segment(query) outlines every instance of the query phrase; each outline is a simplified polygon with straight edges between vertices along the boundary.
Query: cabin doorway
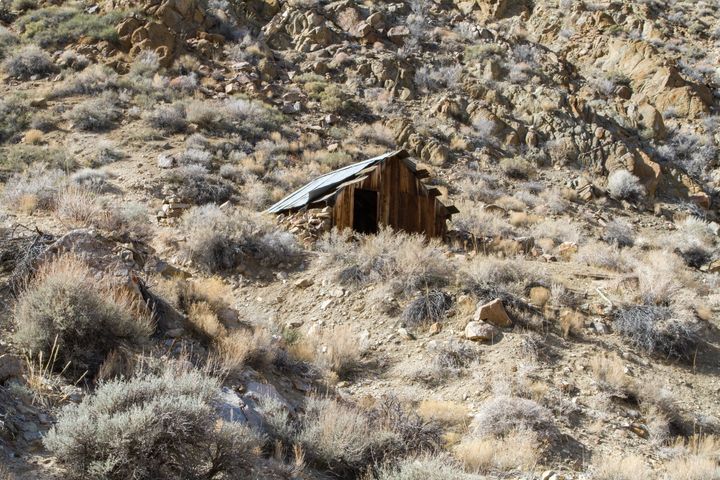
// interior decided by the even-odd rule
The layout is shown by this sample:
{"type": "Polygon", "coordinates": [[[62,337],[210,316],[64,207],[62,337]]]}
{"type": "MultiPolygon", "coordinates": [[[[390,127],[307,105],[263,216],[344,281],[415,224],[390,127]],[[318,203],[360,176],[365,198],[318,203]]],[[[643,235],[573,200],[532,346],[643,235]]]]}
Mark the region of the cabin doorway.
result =
{"type": "Polygon", "coordinates": [[[368,234],[374,234],[378,232],[378,192],[370,190],[358,189],[354,189],[354,196],[353,221],[353,229],[359,233],[368,234]]]}

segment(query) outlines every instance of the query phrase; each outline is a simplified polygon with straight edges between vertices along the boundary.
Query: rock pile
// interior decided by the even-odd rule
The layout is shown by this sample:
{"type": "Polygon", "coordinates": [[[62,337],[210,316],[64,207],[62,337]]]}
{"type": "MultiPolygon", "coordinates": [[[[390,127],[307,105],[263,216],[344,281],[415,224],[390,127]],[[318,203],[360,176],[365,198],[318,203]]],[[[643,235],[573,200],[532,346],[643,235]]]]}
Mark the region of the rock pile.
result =
{"type": "Polygon", "coordinates": [[[282,215],[278,217],[279,225],[295,235],[300,241],[307,245],[311,245],[325,233],[330,231],[332,225],[330,207],[325,207],[321,209],[309,209],[305,211],[300,211],[287,215],[282,215]]]}

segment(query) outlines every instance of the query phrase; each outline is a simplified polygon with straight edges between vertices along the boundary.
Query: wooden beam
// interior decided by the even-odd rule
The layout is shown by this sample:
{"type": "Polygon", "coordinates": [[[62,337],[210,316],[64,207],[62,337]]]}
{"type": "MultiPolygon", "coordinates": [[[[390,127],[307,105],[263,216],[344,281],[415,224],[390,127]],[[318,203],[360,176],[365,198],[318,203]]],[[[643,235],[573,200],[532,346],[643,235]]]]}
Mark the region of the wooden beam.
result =
{"type": "Polygon", "coordinates": [[[433,197],[441,196],[443,194],[442,193],[439,189],[435,188],[428,188],[427,192],[428,194],[428,196],[433,197]]]}
{"type": "Polygon", "coordinates": [[[454,205],[448,205],[450,206],[446,206],[446,208],[448,215],[451,215],[456,214],[460,212],[454,205]]]}
{"type": "Polygon", "coordinates": [[[417,178],[422,180],[423,179],[428,178],[430,177],[430,173],[428,170],[424,169],[420,169],[415,172],[415,174],[417,177],[417,178]]]}

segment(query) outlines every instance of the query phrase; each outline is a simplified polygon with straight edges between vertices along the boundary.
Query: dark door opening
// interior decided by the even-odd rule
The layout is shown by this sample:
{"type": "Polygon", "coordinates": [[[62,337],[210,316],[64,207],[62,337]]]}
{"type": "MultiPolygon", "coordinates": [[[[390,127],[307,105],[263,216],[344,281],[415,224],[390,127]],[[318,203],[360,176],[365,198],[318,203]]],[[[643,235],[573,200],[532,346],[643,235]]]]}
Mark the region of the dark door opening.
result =
{"type": "Polygon", "coordinates": [[[353,229],[359,233],[370,234],[378,233],[378,192],[370,190],[354,189],[353,229]]]}

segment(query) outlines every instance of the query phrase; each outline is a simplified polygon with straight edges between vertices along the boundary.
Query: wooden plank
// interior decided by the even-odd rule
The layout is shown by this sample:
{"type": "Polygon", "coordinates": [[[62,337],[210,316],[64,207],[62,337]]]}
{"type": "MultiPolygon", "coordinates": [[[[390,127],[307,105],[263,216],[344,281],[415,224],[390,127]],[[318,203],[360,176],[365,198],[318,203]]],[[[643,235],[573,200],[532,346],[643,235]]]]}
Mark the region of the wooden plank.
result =
{"type": "Polygon", "coordinates": [[[448,205],[450,206],[445,206],[446,210],[448,215],[452,215],[455,214],[460,213],[459,209],[457,209],[457,207],[453,205],[448,205]]]}

